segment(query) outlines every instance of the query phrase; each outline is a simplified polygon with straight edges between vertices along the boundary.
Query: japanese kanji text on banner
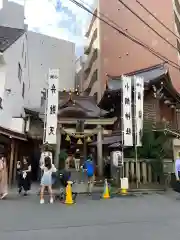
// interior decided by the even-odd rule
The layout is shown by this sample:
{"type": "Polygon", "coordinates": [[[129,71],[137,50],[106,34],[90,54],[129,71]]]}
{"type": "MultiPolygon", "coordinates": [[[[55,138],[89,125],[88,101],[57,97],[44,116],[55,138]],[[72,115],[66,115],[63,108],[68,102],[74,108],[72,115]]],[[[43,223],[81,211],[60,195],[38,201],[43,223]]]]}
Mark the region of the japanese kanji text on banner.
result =
{"type": "Polygon", "coordinates": [[[48,94],[47,101],[47,112],[46,123],[46,133],[45,142],[47,142],[50,144],[56,144],[56,140],[57,122],[58,104],[58,94],[59,76],[59,69],[51,69],[49,70],[48,85],[48,91],[47,96],[48,94]]]}
{"type": "Polygon", "coordinates": [[[142,146],[141,137],[142,139],[143,122],[143,115],[144,97],[144,82],[143,78],[137,77],[135,75],[134,79],[134,83],[135,97],[135,123],[136,141],[136,146],[142,146]]]}
{"type": "Polygon", "coordinates": [[[123,76],[122,77],[122,88],[123,92],[122,97],[123,95],[122,104],[122,128],[123,134],[124,146],[133,146],[133,139],[132,122],[132,106],[131,108],[132,102],[132,92],[131,77],[123,76]]]}

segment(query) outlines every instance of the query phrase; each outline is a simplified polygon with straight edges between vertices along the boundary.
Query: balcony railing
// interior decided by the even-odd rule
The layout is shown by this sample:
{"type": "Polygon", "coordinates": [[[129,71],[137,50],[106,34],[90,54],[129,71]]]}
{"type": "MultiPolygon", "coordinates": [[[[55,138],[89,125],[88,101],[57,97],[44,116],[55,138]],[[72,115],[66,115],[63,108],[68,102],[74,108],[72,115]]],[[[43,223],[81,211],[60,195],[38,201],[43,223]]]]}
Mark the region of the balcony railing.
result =
{"type": "Polygon", "coordinates": [[[175,5],[176,9],[176,10],[180,16],[180,5],[179,0],[174,0],[175,5]]]}
{"type": "Polygon", "coordinates": [[[90,88],[89,87],[89,86],[91,83],[92,77],[94,73],[98,68],[98,62],[99,61],[95,60],[92,65],[91,69],[88,75],[86,76],[85,77],[86,80],[84,82],[84,89],[90,88]]]}
{"type": "Polygon", "coordinates": [[[91,38],[88,38],[87,42],[84,44],[86,45],[84,49],[84,52],[87,56],[90,52],[93,44],[97,38],[97,28],[96,28],[93,33],[91,38]]]}
{"type": "Polygon", "coordinates": [[[95,50],[92,52],[92,54],[88,60],[85,64],[84,69],[86,75],[86,79],[87,79],[91,71],[91,69],[93,65],[93,63],[97,60],[98,56],[98,54],[97,49],[93,49],[95,50]]]}
{"type": "Polygon", "coordinates": [[[174,12],[175,20],[176,27],[179,35],[180,35],[180,21],[176,13],[177,12],[174,12]]]}

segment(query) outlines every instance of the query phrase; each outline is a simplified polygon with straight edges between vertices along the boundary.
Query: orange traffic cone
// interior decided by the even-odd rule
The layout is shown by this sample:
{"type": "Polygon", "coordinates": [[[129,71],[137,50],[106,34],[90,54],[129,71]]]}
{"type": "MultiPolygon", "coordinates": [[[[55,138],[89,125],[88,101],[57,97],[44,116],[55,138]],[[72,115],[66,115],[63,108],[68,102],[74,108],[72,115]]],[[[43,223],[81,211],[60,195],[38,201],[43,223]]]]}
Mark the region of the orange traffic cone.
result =
{"type": "Polygon", "coordinates": [[[103,199],[109,199],[110,197],[108,184],[107,179],[105,179],[104,188],[103,199]]]}
{"type": "Polygon", "coordinates": [[[65,204],[66,204],[70,205],[74,203],[73,199],[72,198],[72,187],[71,186],[72,182],[70,181],[68,181],[68,184],[66,188],[66,197],[65,204]]]}

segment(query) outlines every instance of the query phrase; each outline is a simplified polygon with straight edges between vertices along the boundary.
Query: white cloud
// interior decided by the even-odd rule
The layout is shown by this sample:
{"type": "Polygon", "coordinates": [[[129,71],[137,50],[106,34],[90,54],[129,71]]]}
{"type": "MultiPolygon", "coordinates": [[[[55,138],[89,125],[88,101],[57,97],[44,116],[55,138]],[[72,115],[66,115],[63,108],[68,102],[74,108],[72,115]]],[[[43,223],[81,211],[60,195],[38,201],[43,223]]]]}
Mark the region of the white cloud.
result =
{"type": "MultiPolygon", "coordinates": [[[[22,4],[25,2],[25,11],[26,21],[28,25],[30,30],[38,29],[42,33],[51,36],[75,42],[78,49],[84,44],[84,34],[87,27],[87,23],[91,16],[85,11],[77,6],[69,0],[61,0],[61,11],[56,11],[56,0],[11,0],[13,1],[22,4]],[[73,33],[71,29],[78,29],[78,35],[73,33]],[[63,27],[63,22],[68,21],[68,26],[63,27]]],[[[92,6],[94,0],[77,0],[80,2],[92,6]]]]}

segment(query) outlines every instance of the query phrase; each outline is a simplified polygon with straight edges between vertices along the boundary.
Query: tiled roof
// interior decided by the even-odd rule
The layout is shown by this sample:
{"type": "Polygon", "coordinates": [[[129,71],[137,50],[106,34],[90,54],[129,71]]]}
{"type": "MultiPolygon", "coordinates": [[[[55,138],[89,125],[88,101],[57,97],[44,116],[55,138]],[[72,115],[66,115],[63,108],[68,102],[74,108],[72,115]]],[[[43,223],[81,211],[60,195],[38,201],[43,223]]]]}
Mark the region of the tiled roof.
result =
{"type": "Polygon", "coordinates": [[[67,111],[73,111],[74,108],[74,112],[76,111],[80,113],[81,112],[85,114],[87,116],[85,117],[94,118],[101,117],[107,114],[107,112],[99,108],[95,100],[92,96],[78,96],[74,95],[72,96],[72,100],[69,99],[69,95],[67,94],[66,93],[63,97],[61,94],[59,101],[59,114],[60,114],[66,110],[67,111]]]}
{"type": "Polygon", "coordinates": [[[24,34],[25,30],[21,29],[12,28],[8,27],[0,26],[0,52],[2,53],[7,49],[19,38],[24,34]]]}
{"type": "MultiPolygon", "coordinates": [[[[152,66],[148,68],[143,69],[135,71],[130,73],[124,74],[126,76],[131,76],[142,77],[144,80],[145,84],[149,84],[152,80],[153,82],[156,80],[161,78],[167,74],[168,72],[168,70],[164,64],[160,64],[158,65],[152,66]]],[[[109,79],[107,83],[107,89],[112,90],[116,90],[121,89],[122,85],[121,76],[109,76],[109,79]]]]}

